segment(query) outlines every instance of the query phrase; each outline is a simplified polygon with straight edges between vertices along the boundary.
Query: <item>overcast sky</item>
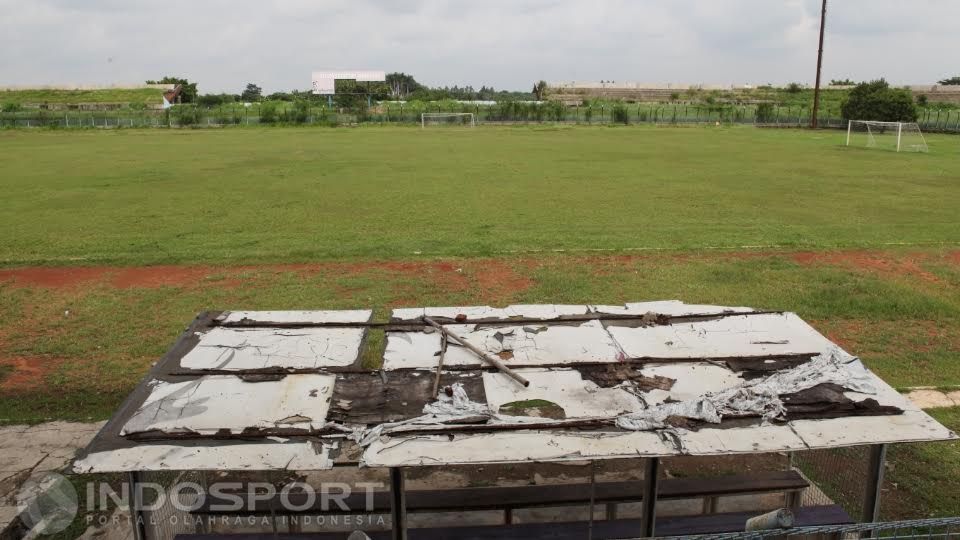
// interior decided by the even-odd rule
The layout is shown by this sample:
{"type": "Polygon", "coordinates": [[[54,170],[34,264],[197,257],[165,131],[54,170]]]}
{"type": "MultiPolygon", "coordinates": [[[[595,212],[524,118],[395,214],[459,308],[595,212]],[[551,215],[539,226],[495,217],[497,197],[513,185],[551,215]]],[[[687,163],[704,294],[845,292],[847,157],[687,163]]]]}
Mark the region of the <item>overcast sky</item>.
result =
{"type": "MultiPolygon", "coordinates": [[[[82,83],[86,84],[135,83],[165,75],[183,76],[199,83],[201,92],[239,92],[247,82],[255,82],[268,91],[309,88],[312,69],[377,69],[408,72],[427,85],[492,85],[500,89],[528,89],[534,81],[598,80],[729,84],[814,82],[820,0],[363,0],[0,0],[0,85],[82,83]]],[[[956,59],[960,43],[960,0],[830,0],[824,78],[884,78],[899,84],[927,84],[960,72],[956,59]]]]}

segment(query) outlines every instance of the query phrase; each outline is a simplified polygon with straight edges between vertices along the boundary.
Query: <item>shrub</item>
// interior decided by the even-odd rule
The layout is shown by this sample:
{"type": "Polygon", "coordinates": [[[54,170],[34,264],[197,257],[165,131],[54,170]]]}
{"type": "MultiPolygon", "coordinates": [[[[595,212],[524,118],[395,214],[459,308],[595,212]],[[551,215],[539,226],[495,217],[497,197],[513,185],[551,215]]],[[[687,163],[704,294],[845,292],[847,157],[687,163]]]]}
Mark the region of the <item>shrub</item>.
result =
{"type": "Polygon", "coordinates": [[[192,126],[200,123],[202,114],[202,111],[196,106],[192,104],[180,104],[182,105],[177,105],[170,109],[173,113],[174,118],[179,126],[192,126]]]}
{"type": "Polygon", "coordinates": [[[926,95],[919,95],[916,99],[916,104],[921,107],[924,107],[928,105],[928,99],[926,95]]]}
{"type": "Polygon", "coordinates": [[[277,105],[271,102],[266,102],[261,105],[260,110],[260,123],[272,124],[276,122],[278,118],[277,105]]]}
{"type": "Polygon", "coordinates": [[[757,104],[756,115],[756,121],[759,123],[768,123],[773,121],[774,115],[774,105],[768,102],[757,104]]]}
{"type": "Polygon", "coordinates": [[[670,95],[670,99],[671,101],[675,101],[679,100],[680,96],[681,95],[677,92],[672,92],[670,95]]]}
{"type": "Polygon", "coordinates": [[[792,82],[787,85],[786,89],[787,93],[794,94],[799,93],[803,90],[803,86],[796,82],[792,82]]]}
{"type": "Polygon", "coordinates": [[[9,112],[11,113],[20,111],[22,108],[20,104],[12,102],[3,103],[1,111],[6,113],[9,112]]]}
{"type": "Polygon", "coordinates": [[[281,117],[283,122],[299,124],[305,124],[309,119],[309,102],[302,100],[298,100],[293,103],[292,107],[284,111],[281,117]]]}
{"type": "Polygon", "coordinates": [[[851,90],[846,101],[841,105],[841,112],[844,119],[884,121],[895,122],[916,122],[917,112],[910,90],[891,88],[883,78],[875,81],[861,83],[851,90]]]}
{"type": "Polygon", "coordinates": [[[630,124],[629,112],[626,106],[622,104],[618,104],[613,107],[611,115],[614,123],[626,124],[630,124]]]}

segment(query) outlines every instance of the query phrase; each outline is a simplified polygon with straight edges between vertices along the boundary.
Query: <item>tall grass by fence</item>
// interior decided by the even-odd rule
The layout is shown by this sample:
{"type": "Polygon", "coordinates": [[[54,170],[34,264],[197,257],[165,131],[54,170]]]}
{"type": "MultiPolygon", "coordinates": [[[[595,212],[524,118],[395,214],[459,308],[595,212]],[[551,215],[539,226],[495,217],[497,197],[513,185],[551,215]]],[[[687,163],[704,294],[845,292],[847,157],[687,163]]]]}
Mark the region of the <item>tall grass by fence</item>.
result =
{"type": "MultiPolygon", "coordinates": [[[[611,104],[564,106],[558,103],[506,102],[490,105],[456,104],[389,103],[353,111],[333,108],[308,102],[292,103],[276,103],[269,102],[249,105],[235,104],[205,108],[192,105],[180,105],[167,110],[129,109],[98,111],[60,111],[28,110],[0,112],[0,128],[110,128],[133,127],[139,128],[210,127],[262,125],[347,125],[367,123],[378,124],[419,124],[423,112],[469,112],[474,114],[477,123],[500,124],[525,123],[611,124],[747,124],[778,127],[801,127],[809,125],[810,111],[804,107],[781,107],[768,104],[750,105],[670,104],[611,104]]],[[[918,122],[924,131],[960,132],[960,110],[923,109],[918,122]]],[[[818,122],[825,127],[841,128],[846,126],[846,121],[836,116],[822,114],[818,122]]]]}

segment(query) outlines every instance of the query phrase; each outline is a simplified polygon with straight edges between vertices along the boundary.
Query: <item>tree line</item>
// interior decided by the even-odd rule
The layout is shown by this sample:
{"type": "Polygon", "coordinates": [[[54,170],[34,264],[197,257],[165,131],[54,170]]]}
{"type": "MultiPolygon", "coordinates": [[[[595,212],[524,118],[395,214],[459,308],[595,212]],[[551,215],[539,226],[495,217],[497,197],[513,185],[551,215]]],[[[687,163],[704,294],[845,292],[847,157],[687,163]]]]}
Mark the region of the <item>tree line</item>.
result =
{"type": "MultiPolygon", "coordinates": [[[[471,85],[457,86],[430,87],[420,83],[410,74],[395,72],[386,75],[386,81],[371,83],[342,80],[335,81],[336,94],[331,98],[336,106],[349,108],[362,105],[368,98],[378,101],[394,100],[419,101],[462,100],[484,100],[495,101],[540,99],[546,86],[542,81],[534,85],[533,92],[499,90],[485,85],[477,89],[471,85]]],[[[262,87],[254,83],[249,83],[238,93],[199,94],[196,83],[180,77],[167,76],[160,79],[147,81],[147,84],[181,84],[180,103],[191,103],[203,106],[215,106],[228,103],[275,101],[295,102],[300,101],[327,101],[327,96],[315,95],[309,90],[293,90],[264,94],[262,87]]]]}

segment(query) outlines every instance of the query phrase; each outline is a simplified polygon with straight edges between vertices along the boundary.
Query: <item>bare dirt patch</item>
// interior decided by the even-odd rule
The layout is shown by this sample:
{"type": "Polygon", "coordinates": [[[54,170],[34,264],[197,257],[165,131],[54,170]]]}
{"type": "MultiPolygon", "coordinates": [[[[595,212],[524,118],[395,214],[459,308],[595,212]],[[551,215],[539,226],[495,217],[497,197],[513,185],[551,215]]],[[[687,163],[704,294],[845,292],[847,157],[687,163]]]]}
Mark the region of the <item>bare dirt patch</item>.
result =
{"type": "Polygon", "coordinates": [[[231,266],[227,267],[205,266],[181,266],[175,265],[136,267],[31,267],[0,270],[0,282],[11,282],[18,287],[36,287],[56,289],[66,289],[104,285],[120,289],[134,288],[183,287],[197,286],[214,278],[210,283],[220,287],[234,287],[242,285],[256,272],[296,273],[306,277],[320,274],[331,275],[363,275],[381,273],[426,281],[441,290],[449,292],[470,291],[476,296],[495,300],[508,299],[532,286],[532,281],[515,270],[508,261],[493,259],[472,259],[461,261],[377,261],[329,263],[231,266]]]}
{"type": "Polygon", "coordinates": [[[40,388],[45,384],[47,375],[53,371],[63,361],[44,357],[14,357],[12,358],[0,359],[0,371],[5,374],[0,381],[0,390],[7,391],[17,391],[32,390],[40,388]]]}
{"type": "Polygon", "coordinates": [[[941,278],[923,269],[922,263],[929,260],[929,255],[918,253],[909,253],[897,255],[873,251],[826,251],[824,252],[798,252],[791,255],[792,259],[799,264],[808,266],[821,265],[836,266],[875,273],[887,276],[903,276],[915,278],[932,283],[939,283],[941,278]]]}

